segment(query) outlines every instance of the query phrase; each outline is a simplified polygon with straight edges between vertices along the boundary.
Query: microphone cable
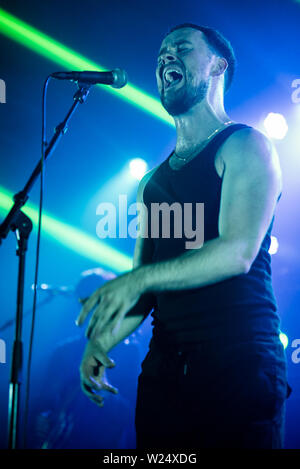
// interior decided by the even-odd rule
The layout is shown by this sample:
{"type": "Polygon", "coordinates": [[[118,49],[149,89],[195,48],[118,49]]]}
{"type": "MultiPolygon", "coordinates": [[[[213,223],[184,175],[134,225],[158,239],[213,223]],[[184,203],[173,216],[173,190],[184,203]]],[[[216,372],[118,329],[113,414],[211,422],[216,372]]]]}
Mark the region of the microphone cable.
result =
{"type": "Polygon", "coordinates": [[[33,289],[34,292],[33,297],[33,301],[31,325],[30,334],[29,347],[26,376],[26,385],[24,409],[24,414],[22,442],[22,446],[25,450],[27,442],[27,433],[26,433],[28,422],[30,390],[30,383],[31,367],[33,346],[36,312],[38,278],[40,250],[41,228],[43,201],[44,177],[44,167],[45,151],[47,146],[46,135],[46,101],[48,85],[51,78],[50,74],[44,82],[42,100],[42,124],[41,159],[40,186],[39,209],[38,220],[37,241],[36,250],[35,269],[33,289]]]}

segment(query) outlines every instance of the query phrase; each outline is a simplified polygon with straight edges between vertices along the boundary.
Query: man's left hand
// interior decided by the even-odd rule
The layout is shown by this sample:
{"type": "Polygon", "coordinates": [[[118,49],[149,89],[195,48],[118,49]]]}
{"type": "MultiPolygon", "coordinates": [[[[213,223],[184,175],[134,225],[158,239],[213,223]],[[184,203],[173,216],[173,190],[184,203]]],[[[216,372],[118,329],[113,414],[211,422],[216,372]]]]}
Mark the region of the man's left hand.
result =
{"type": "Polygon", "coordinates": [[[86,336],[92,339],[96,338],[104,328],[112,333],[115,333],[125,315],[138,301],[143,293],[142,278],[135,270],[118,277],[108,282],[96,290],[85,302],[76,321],[77,326],[81,326],[84,322],[90,311],[95,308],[94,312],[91,318],[86,331],[86,336]]]}

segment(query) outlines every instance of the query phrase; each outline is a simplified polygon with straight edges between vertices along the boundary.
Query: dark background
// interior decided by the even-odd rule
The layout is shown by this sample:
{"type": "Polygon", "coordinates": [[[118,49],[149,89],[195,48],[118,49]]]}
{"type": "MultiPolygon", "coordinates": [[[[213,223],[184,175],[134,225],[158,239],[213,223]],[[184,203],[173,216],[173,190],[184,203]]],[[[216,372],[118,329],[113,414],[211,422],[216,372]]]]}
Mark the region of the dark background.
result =
{"type": "MultiPolygon", "coordinates": [[[[300,390],[299,377],[300,365],[292,362],[293,340],[300,338],[299,302],[300,297],[299,266],[299,140],[300,106],[291,102],[292,80],[300,78],[299,57],[299,39],[300,3],[291,0],[211,1],[109,1],[28,1],[0,0],[0,7],[108,70],[119,66],[127,71],[130,83],[158,99],[155,77],[156,56],[165,32],[174,25],[185,22],[193,22],[217,28],[232,42],[239,63],[234,83],[226,98],[226,110],[233,120],[247,123],[261,129],[263,120],[269,112],[279,112],[285,116],[289,129],[286,139],[276,141],[284,176],[284,192],[278,207],[273,233],[279,240],[279,251],[273,258],[273,278],[283,329],[290,340],[286,350],[289,370],[289,380],[294,392],[287,402],[286,447],[300,448],[300,437],[296,427],[300,417],[300,390]]],[[[99,202],[114,200],[119,193],[127,193],[129,204],[135,200],[138,182],[124,176],[130,158],[145,158],[150,169],[167,156],[175,141],[173,126],[95,86],[88,99],[71,121],[68,132],[47,164],[44,209],[56,218],[96,238],[96,208],[99,202]]],[[[0,105],[0,186],[15,194],[22,187],[40,156],[41,100],[43,82],[47,75],[61,67],[0,33],[0,77],[6,81],[7,103],[0,105]]],[[[33,395],[43,383],[46,364],[61,341],[78,333],[72,323],[80,308],[75,297],[59,295],[47,298],[42,292],[38,301],[49,300],[47,304],[38,308],[35,339],[33,371],[33,395]]],[[[101,265],[62,245],[53,238],[43,234],[40,263],[40,281],[48,284],[74,286],[79,282],[81,271],[101,265]]],[[[0,285],[1,324],[13,316],[15,311],[17,265],[14,237],[11,233],[0,249],[1,280],[0,285]]],[[[48,93],[48,137],[65,114],[71,103],[76,86],[67,82],[51,82],[48,93]]],[[[7,423],[7,399],[13,328],[7,328],[0,336],[6,342],[7,364],[0,364],[0,445],[5,448],[7,423]]],[[[32,302],[31,285],[33,280],[36,231],[31,236],[27,263],[25,310],[29,310],[32,302]]],[[[138,359],[131,378],[135,384],[140,362],[146,351],[151,327],[148,319],[139,332],[138,359]]],[[[131,257],[134,245],[133,239],[109,239],[104,242],[131,257]]],[[[24,319],[24,341],[27,348],[30,317],[24,319]]],[[[30,194],[31,203],[38,204],[38,184],[30,194]]],[[[134,405],[134,389],[127,396],[132,409],[134,405]]]]}

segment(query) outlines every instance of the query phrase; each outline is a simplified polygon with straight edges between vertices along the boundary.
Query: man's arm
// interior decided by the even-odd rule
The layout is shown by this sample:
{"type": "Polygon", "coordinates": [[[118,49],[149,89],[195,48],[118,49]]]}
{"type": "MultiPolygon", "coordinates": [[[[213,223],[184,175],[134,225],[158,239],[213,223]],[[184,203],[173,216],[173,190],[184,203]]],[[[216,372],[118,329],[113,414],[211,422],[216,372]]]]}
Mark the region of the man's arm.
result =
{"type": "MultiPolygon", "coordinates": [[[[155,304],[155,300],[152,294],[145,293],[141,296],[136,304],[134,304],[123,319],[118,330],[113,335],[108,331],[101,331],[101,341],[107,351],[112,349],[116,345],[127,337],[137,329],[150,312],[155,304]]],[[[144,236],[147,225],[146,215],[144,211],[138,211],[138,220],[141,228],[135,244],[133,260],[133,269],[136,269],[152,261],[152,243],[150,238],[144,236]]],[[[92,304],[93,299],[97,299],[97,290],[85,303],[77,321],[77,325],[82,325],[92,304]]],[[[146,174],[140,182],[137,194],[137,203],[143,203],[143,195],[144,189],[148,181],[156,169],[155,168],[146,174]]],[[[90,338],[95,322],[92,317],[86,332],[87,337],[90,338]]]]}
{"type": "MultiPolygon", "coordinates": [[[[146,293],[140,295],[136,302],[132,304],[128,311],[124,312],[123,318],[119,322],[120,316],[110,323],[110,329],[106,331],[106,342],[110,349],[129,335],[140,325],[150,312],[155,304],[155,300],[153,294],[144,292],[146,293]],[[110,332],[118,324],[118,331],[114,330],[114,335],[110,332]]],[[[139,269],[138,268],[151,262],[152,258],[152,243],[149,237],[144,236],[147,228],[146,211],[138,211],[138,221],[140,226],[140,230],[136,240],[133,259],[133,270],[139,269]]],[[[100,308],[106,309],[109,315],[109,307],[106,308],[106,298],[103,290],[109,290],[110,284],[115,286],[113,295],[122,295],[122,287],[118,290],[118,286],[120,280],[127,275],[125,274],[109,282],[95,291],[85,303],[77,321],[78,325],[82,324],[88,313],[98,301],[100,292],[101,303],[100,308]]],[[[88,338],[95,338],[98,333],[101,334],[101,338],[104,339],[104,330],[101,330],[101,321],[96,328],[97,319],[97,307],[91,319],[87,328],[86,334],[88,338]]],[[[156,168],[154,168],[144,176],[139,185],[137,196],[137,203],[143,203],[143,193],[146,185],[156,168]]]]}
{"type": "MultiPolygon", "coordinates": [[[[150,293],[145,293],[140,298],[138,302],[126,314],[118,330],[114,335],[115,340],[119,343],[135,331],[148,315],[155,305],[155,297],[150,293]]],[[[152,259],[153,249],[152,243],[150,238],[144,236],[148,221],[144,218],[146,214],[142,211],[138,213],[138,220],[141,228],[135,244],[133,260],[133,269],[136,269],[142,266],[150,263],[152,259]]],[[[146,184],[155,170],[155,169],[146,174],[139,184],[137,196],[137,203],[144,203],[143,198],[143,192],[146,184]]]]}
{"type": "MultiPolygon", "coordinates": [[[[112,325],[109,327],[93,330],[96,325],[96,321],[93,322],[94,314],[92,318],[86,333],[89,338],[80,367],[81,390],[95,403],[101,407],[103,406],[103,396],[97,392],[104,390],[114,393],[119,392],[107,380],[105,373],[105,369],[114,367],[114,363],[107,355],[112,348],[122,341],[137,329],[152,309],[154,305],[154,299],[152,294],[142,294],[134,305],[129,310],[125,316],[121,318],[118,330],[112,335],[112,325]]],[[[151,261],[152,257],[152,247],[151,240],[142,236],[143,231],[146,227],[146,222],[142,217],[146,214],[138,213],[141,232],[136,241],[133,262],[133,269],[136,269],[151,261]]],[[[149,172],[140,183],[137,198],[138,203],[143,201],[143,192],[145,185],[153,172],[149,172]]],[[[80,325],[83,323],[90,309],[83,309],[80,314],[76,324],[80,325]]],[[[98,299],[97,290],[92,296],[92,298],[98,299]]],[[[118,296],[118,288],[114,294],[118,296]]],[[[86,301],[91,303],[91,297],[86,301]]]]}
{"type": "Polygon", "coordinates": [[[281,174],[277,155],[269,140],[261,133],[253,129],[244,129],[234,134],[224,143],[221,154],[225,168],[223,176],[219,218],[219,236],[207,242],[200,248],[188,251],[176,258],[156,263],[142,265],[102,286],[93,298],[83,313],[83,317],[101,300],[94,313],[92,319],[94,329],[100,331],[108,327],[113,328],[133,307],[145,293],[190,289],[212,284],[248,272],[257,254],[273,216],[276,204],[281,188],[281,174]]]}
{"type": "Polygon", "coordinates": [[[188,251],[182,255],[174,259],[140,267],[132,273],[143,280],[142,292],[150,292],[180,290],[200,287],[218,282],[240,274],[247,273],[259,250],[273,216],[277,200],[281,190],[281,173],[277,154],[271,142],[261,133],[253,129],[244,129],[233,134],[223,146],[221,155],[225,166],[223,177],[219,218],[219,237],[205,243],[201,248],[188,251]]]}

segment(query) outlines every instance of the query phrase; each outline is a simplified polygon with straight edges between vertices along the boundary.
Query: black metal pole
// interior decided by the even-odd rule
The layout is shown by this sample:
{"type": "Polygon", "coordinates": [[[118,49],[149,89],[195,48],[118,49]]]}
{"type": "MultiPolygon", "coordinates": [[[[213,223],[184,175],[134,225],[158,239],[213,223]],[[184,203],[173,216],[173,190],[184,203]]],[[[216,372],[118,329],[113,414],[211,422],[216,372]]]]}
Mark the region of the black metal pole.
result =
{"type": "MultiPolygon", "coordinates": [[[[0,226],[0,243],[8,235],[9,231],[15,231],[18,245],[17,254],[19,261],[17,299],[16,325],[11,368],[11,376],[9,388],[8,444],[9,449],[16,449],[18,446],[18,440],[20,397],[20,390],[22,370],[22,358],[23,353],[22,336],[23,303],[24,293],[25,260],[29,236],[32,229],[32,222],[21,210],[28,199],[28,193],[41,172],[42,164],[42,158],[35,168],[26,184],[22,190],[14,196],[14,204],[5,219],[0,226]]],[[[74,113],[79,103],[85,102],[91,85],[78,83],[78,89],[74,96],[74,101],[63,122],[58,125],[52,138],[44,153],[44,161],[52,154],[56,145],[67,129],[68,122],[74,113]]]]}
{"type": "Polygon", "coordinates": [[[23,355],[22,332],[23,305],[24,291],[25,267],[25,256],[27,249],[29,236],[32,229],[32,222],[24,213],[20,211],[14,226],[12,226],[12,230],[16,232],[17,242],[17,255],[19,258],[18,281],[17,304],[15,336],[13,348],[10,383],[9,388],[8,423],[9,421],[8,442],[8,449],[16,449],[18,445],[18,421],[20,401],[20,387],[22,379],[22,367],[23,355]]]}

